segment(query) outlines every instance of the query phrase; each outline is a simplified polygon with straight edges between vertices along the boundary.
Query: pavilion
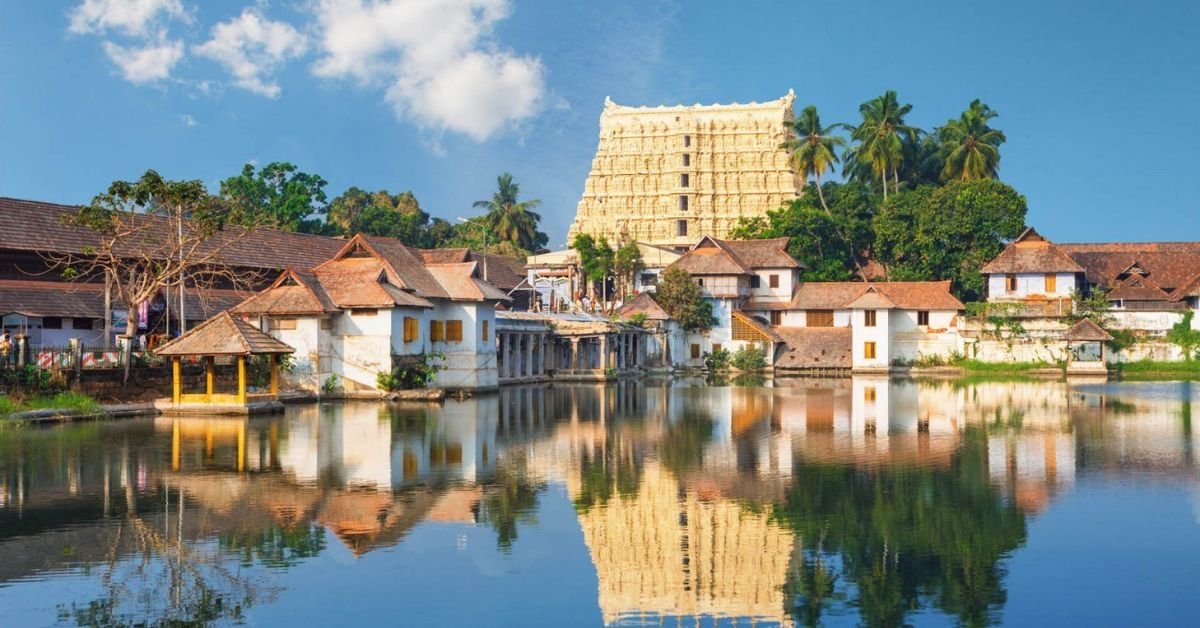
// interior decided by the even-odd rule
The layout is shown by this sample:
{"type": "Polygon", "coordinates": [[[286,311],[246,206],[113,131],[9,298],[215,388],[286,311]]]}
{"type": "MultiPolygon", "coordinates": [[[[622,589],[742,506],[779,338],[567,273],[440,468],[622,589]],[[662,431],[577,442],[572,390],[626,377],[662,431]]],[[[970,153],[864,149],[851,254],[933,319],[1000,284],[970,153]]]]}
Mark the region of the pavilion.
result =
{"type": "Polygon", "coordinates": [[[170,404],[160,407],[165,413],[188,414],[235,414],[240,415],[276,411],[282,408],[278,401],[279,355],[294,353],[293,348],[226,312],[222,313],[198,325],[181,336],[155,350],[155,354],[172,359],[173,388],[170,404]],[[266,354],[270,359],[270,376],[269,393],[247,394],[247,357],[266,354]],[[201,393],[184,393],[182,368],[183,358],[201,358],[205,366],[205,391],[201,393]],[[233,358],[237,367],[237,388],[234,394],[216,392],[216,357],[233,358]]]}

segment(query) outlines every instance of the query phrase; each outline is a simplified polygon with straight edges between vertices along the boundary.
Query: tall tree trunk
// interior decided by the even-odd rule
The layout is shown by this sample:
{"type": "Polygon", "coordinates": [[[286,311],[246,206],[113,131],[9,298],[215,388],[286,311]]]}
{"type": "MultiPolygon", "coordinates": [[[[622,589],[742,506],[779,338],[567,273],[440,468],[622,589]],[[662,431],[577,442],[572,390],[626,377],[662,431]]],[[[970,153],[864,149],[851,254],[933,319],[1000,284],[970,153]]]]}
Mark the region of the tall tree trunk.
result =
{"type": "Polygon", "coordinates": [[[894,190],[893,188],[894,193],[898,193],[899,189],[898,188],[899,183],[898,174],[898,168],[894,166],[893,169],[893,174],[894,190]]]}

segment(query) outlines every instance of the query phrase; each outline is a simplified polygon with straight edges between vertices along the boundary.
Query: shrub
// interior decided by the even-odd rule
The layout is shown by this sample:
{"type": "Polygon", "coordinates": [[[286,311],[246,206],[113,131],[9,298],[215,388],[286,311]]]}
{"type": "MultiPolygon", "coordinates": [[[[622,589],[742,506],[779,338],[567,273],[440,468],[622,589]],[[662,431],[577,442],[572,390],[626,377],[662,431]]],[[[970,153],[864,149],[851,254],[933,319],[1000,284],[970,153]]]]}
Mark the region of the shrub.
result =
{"type": "Polygon", "coordinates": [[[444,358],[444,354],[438,353],[423,354],[418,360],[405,365],[396,366],[390,371],[377,373],[377,386],[382,390],[388,391],[418,389],[425,388],[434,378],[436,374],[441,368],[440,361],[444,358]]]}
{"type": "Polygon", "coordinates": [[[763,369],[767,366],[765,352],[758,346],[749,345],[743,347],[733,354],[730,364],[736,369],[744,371],[754,371],[763,369]]]}
{"type": "Polygon", "coordinates": [[[729,367],[731,359],[731,355],[729,351],[723,348],[720,348],[712,352],[705,353],[703,357],[706,369],[713,371],[725,370],[729,367]]]}
{"type": "Polygon", "coordinates": [[[321,388],[321,395],[326,396],[331,395],[338,391],[339,387],[338,378],[337,374],[331,374],[323,381],[321,388]]]}

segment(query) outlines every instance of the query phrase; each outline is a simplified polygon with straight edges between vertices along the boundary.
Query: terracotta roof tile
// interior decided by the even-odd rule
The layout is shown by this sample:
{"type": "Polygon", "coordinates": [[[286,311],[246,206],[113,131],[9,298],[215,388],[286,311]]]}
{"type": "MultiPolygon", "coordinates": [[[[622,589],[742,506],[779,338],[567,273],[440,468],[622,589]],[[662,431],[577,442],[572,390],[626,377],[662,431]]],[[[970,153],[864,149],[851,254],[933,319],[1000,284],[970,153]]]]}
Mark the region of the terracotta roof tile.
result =
{"type": "Polygon", "coordinates": [[[747,274],[756,269],[779,268],[798,268],[803,267],[786,252],[787,238],[782,238],[759,240],[722,240],[706,236],[672,265],[694,275],[747,274]]]}
{"type": "Polygon", "coordinates": [[[916,310],[960,310],[964,308],[963,304],[951,294],[949,280],[928,282],[808,282],[801,284],[793,296],[790,309],[813,310],[825,310],[846,309],[871,288],[892,306],[885,305],[883,300],[873,306],[862,302],[856,307],[893,307],[916,310]]]}
{"type": "Polygon", "coordinates": [[[1083,272],[1083,268],[1058,246],[1041,237],[1035,230],[1029,228],[1011,243],[995,258],[981,268],[984,274],[1007,273],[1041,273],[1064,272],[1072,273],[1083,272]]]}
{"type": "Polygon", "coordinates": [[[1066,332],[1066,340],[1078,342],[1085,341],[1107,341],[1112,339],[1111,335],[1097,324],[1088,319],[1081,319],[1066,332]]]}
{"type": "Polygon", "coordinates": [[[289,270],[284,273],[269,287],[234,307],[232,311],[242,314],[293,315],[305,315],[318,314],[336,311],[337,307],[317,278],[313,273],[289,270]]]}
{"type": "Polygon", "coordinates": [[[1133,275],[1123,281],[1105,295],[1108,300],[1149,301],[1169,301],[1169,295],[1159,288],[1151,278],[1138,275],[1133,275]]]}
{"type": "Polygon", "coordinates": [[[776,327],[775,330],[787,345],[780,352],[775,362],[776,369],[825,369],[829,368],[848,369],[852,366],[852,333],[850,327],[809,328],[803,327],[776,327]]]}
{"type": "MultiPolygon", "coordinates": [[[[28,316],[50,316],[104,318],[103,284],[90,282],[65,282],[13,280],[0,280],[0,313],[18,313],[28,316]]],[[[189,321],[205,318],[234,306],[245,298],[245,293],[232,290],[210,290],[198,291],[190,290],[185,295],[185,306],[189,321]]],[[[114,300],[111,307],[115,310],[123,310],[124,306],[114,300]]],[[[173,297],[171,306],[173,311],[178,297],[173,297]]]]}
{"type": "Polygon", "coordinates": [[[227,310],[207,320],[154,351],[157,355],[170,356],[203,355],[251,355],[293,353],[294,349],[246,322],[232,316],[227,310]]]}
{"type": "Polygon", "coordinates": [[[669,320],[669,315],[654,300],[648,291],[639,294],[633,299],[625,303],[617,311],[617,315],[624,319],[628,319],[638,314],[644,314],[647,320],[669,320]]]}
{"type": "Polygon", "coordinates": [[[1106,243],[1084,244],[1058,244],[1059,248],[1068,254],[1084,268],[1088,282],[1108,289],[1117,286],[1123,271],[1136,264],[1146,270],[1156,285],[1166,291],[1184,287],[1194,279],[1200,266],[1200,242],[1161,242],[1157,243],[1106,243]]]}
{"type": "Polygon", "coordinates": [[[507,294],[495,286],[478,278],[478,264],[474,262],[452,264],[434,264],[427,266],[427,269],[451,299],[458,300],[480,301],[489,300],[505,302],[511,301],[507,294]]]}

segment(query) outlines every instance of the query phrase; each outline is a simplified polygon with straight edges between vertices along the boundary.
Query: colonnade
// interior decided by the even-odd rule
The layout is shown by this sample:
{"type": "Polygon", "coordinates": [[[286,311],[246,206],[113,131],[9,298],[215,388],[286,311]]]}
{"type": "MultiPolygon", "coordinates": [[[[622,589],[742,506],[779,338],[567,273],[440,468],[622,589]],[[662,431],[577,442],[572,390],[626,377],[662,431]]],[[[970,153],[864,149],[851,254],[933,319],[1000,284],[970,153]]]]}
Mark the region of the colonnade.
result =
{"type": "Polygon", "coordinates": [[[644,367],[647,343],[640,332],[624,332],[562,335],[542,330],[534,331],[500,330],[497,335],[497,365],[499,379],[506,380],[548,377],[552,373],[581,374],[587,372],[616,370],[620,371],[644,367]]]}

